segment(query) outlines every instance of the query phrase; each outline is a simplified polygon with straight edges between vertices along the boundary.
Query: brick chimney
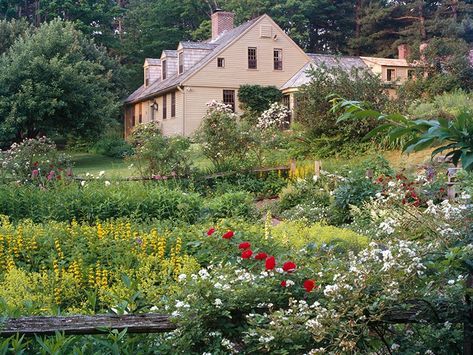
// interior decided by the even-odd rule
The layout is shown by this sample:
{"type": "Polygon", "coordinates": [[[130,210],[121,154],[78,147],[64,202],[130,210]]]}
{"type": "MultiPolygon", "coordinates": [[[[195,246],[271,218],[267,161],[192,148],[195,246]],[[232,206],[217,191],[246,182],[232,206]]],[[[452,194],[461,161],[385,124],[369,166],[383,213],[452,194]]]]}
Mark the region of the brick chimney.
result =
{"type": "Polygon", "coordinates": [[[408,45],[406,44],[402,44],[398,46],[398,58],[401,59],[408,59],[408,57],[410,54],[410,50],[408,45]]]}
{"type": "Polygon", "coordinates": [[[231,30],[234,26],[234,13],[230,12],[226,12],[219,9],[216,9],[211,17],[212,27],[212,40],[215,40],[222,32],[231,30]]]}

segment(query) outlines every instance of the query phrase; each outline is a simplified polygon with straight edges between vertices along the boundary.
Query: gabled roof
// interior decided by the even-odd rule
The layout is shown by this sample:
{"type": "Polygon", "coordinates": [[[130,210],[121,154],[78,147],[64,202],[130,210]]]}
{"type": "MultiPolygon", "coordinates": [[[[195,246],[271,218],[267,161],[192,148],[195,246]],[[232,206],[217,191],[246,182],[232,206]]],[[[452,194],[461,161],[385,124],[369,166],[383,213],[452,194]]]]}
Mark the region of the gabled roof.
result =
{"type": "Polygon", "coordinates": [[[146,62],[150,65],[161,65],[161,61],[160,59],[152,58],[146,58],[145,61],[146,62]]]}
{"type": "MultiPolygon", "coordinates": [[[[268,15],[263,15],[252,20],[248,21],[237,27],[229,31],[225,31],[216,38],[205,42],[199,42],[205,46],[210,45],[212,47],[208,54],[192,67],[181,75],[175,74],[162,81],[157,81],[145,88],[143,85],[125,99],[125,103],[130,103],[144,100],[172,90],[174,89],[197,72],[238,38],[248,30],[262,18],[268,15]]],[[[175,52],[177,57],[177,51],[168,51],[171,52],[175,52]]]]}
{"type": "Polygon", "coordinates": [[[162,55],[163,54],[167,57],[177,57],[177,50],[163,50],[163,51],[162,55]]]}
{"type": "Polygon", "coordinates": [[[394,59],[388,58],[368,57],[362,56],[361,59],[378,65],[385,66],[409,67],[411,66],[407,61],[406,59],[394,59]]]}
{"type": "Polygon", "coordinates": [[[368,67],[360,57],[340,56],[321,54],[317,54],[307,53],[312,62],[308,63],[286,83],[279,88],[282,90],[299,87],[310,82],[310,77],[308,72],[311,68],[315,68],[323,66],[329,69],[336,67],[346,70],[348,72],[354,68],[368,69],[368,67]]]}
{"type": "Polygon", "coordinates": [[[196,42],[182,41],[184,42],[180,42],[180,47],[184,48],[185,49],[199,49],[212,50],[218,45],[214,43],[200,42],[196,42]]]}

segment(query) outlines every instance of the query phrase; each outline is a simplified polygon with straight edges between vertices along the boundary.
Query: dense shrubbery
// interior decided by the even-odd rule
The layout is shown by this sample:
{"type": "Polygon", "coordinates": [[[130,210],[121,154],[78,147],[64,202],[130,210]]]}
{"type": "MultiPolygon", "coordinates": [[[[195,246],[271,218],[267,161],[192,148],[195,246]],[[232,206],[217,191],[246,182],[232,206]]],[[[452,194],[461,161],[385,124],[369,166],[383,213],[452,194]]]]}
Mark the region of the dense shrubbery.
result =
{"type": "Polygon", "coordinates": [[[412,103],[409,108],[409,113],[412,117],[429,119],[442,117],[450,119],[465,111],[473,111],[473,95],[464,91],[458,90],[451,92],[442,94],[434,97],[430,100],[417,100],[412,103]]]}
{"type": "Polygon", "coordinates": [[[140,184],[131,183],[111,184],[107,181],[88,182],[83,186],[61,184],[46,190],[40,190],[36,187],[20,186],[0,186],[0,214],[8,215],[14,220],[29,218],[36,222],[47,220],[70,221],[74,219],[81,221],[93,222],[110,218],[128,217],[138,220],[167,220],[177,223],[194,223],[202,217],[220,217],[237,216],[245,218],[253,218],[252,199],[249,195],[241,192],[232,192],[216,198],[207,204],[202,197],[194,193],[188,193],[163,187],[157,187],[152,185],[144,186],[140,184]]]}
{"type": "Polygon", "coordinates": [[[282,93],[277,87],[273,86],[247,85],[242,85],[239,89],[238,93],[238,97],[240,104],[241,102],[242,109],[256,114],[260,114],[269,108],[272,103],[281,101],[282,97],[282,93]]]}
{"type": "Polygon", "coordinates": [[[348,122],[341,124],[337,122],[337,115],[329,111],[331,106],[327,96],[335,94],[351,100],[357,100],[371,102],[374,108],[384,109],[389,100],[385,92],[385,87],[382,81],[376,76],[367,71],[360,69],[355,69],[349,72],[338,68],[317,68],[310,71],[311,82],[302,87],[297,97],[296,121],[300,123],[304,128],[303,136],[301,140],[310,146],[306,150],[320,157],[339,152],[344,144],[360,142],[369,131],[376,126],[376,120],[356,121],[348,122]],[[327,151],[327,142],[331,142],[331,149],[327,151]]]}

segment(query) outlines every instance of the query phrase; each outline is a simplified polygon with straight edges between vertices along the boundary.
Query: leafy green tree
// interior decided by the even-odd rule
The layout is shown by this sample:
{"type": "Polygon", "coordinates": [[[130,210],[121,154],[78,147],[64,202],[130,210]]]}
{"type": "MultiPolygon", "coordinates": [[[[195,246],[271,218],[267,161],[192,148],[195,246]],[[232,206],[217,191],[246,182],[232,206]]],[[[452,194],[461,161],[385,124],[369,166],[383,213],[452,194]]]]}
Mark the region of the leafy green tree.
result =
{"type": "Polygon", "coordinates": [[[0,20],[0,55],[6,52],[11,46],[17,38],[26,34],[29,29],[29,26],[27,22],[23,20],[13,20],[9,21],[5,20],[0,20]]]}
{"type": "Polygon", "coordinates": [[[116,62],[109,58],[104,50],[97,47],[94,42],[88,39],[69,22],[55,20],[50,23],[44,24],[35,32],[27,34],[24,39],[15,42],[8,52],[0,60],[0,145],[6,145],[10,142],[45,134],[50,135],[56,133],[87,137],[99,136],[105,124],[115,117],[119,105],[117,88],[121,85],[116,77],[119,73],[116,62]]]}
{"type": "Polygon", "coordinates": [[[238,92],[238,98],[240,102],[243,109],[259,114],[266,110],[275,102],[279,102],[282,98],[282,93],[277,87],[273,86],[247,85],[242,85],[238,92]]]}

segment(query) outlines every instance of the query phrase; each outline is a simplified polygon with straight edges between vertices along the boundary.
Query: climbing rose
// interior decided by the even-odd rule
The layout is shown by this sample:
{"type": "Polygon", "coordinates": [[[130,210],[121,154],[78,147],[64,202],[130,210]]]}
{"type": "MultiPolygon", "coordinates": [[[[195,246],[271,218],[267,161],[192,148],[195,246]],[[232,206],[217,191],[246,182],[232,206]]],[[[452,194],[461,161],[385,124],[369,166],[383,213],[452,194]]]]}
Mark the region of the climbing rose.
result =
{"type": "Polygon", "coordinates": [[[287,283],[286,280],[281,281],[281,284],[279,284],[283,287],[287,287],[287,283]]]}
{"type": "Polygon", "coordinates": [[[286,272],[291,272],[295,270],[296,268],[296,264],[294,262],[290,261],[284,263],[282,269],[286,272]]]}
{"type": "Polygon", "coordinates": [[[268,256],[267,254],[263,252],[259,252],[255,257],[256,260],[265,260],[268,256]]]}
{"type": "Polygon", "coordinates": [[[248,242],[244,242],[240,244],[239,245],[239,249],[247,249],[251,247],[251,244],[248,242]]]}
{"type": "Polygon", "coordinates": [[[211,228],[207,231],[207,235],[210,236],[215,232],[215,228],[211,228]]]}
{"type": "Polygon", "coordinates": [[[225,239],[230,239],[234,236],[234,232],[230,230],[228,231],[227,232],[223,234],[222,238],[225,239]]]}
{"type": "Polygon", "coordinates": [[[244,251],[243,251],[241,255],[241,258],[245,259],[249,259],[252,256],[253,252],[249,249],[244,251]]]}
{"type": "Polygon", "coordinates": [[[265,264],[266,270],[273,270],[275,268],[276,264],[274,256],[270,256],[272,257],[267,258],[265,264]]]}
{"type": "Polygon", "coordinates": [[[304,282],[303,286],[307,292],[311,292],[314,289],[316,285],[315,280],[309,279],[305,281],[304,282]]]}

